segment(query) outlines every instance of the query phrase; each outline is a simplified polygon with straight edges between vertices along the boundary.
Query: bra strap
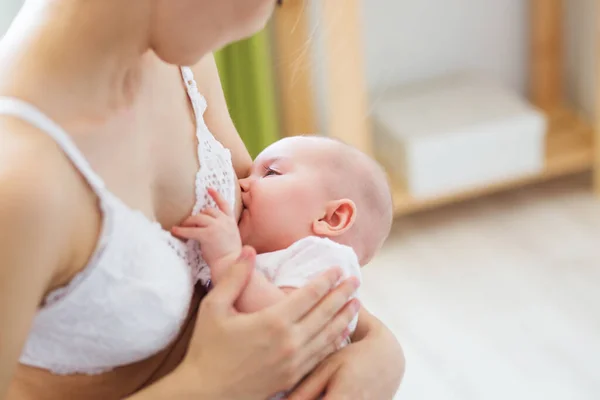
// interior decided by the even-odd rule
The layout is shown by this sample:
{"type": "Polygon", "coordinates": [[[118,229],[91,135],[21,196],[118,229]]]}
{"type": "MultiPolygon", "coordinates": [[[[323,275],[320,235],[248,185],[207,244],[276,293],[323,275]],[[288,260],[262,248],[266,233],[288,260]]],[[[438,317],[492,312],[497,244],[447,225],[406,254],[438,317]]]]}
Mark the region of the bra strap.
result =
{"type": "Polygon", "coordinates": [[[99,195],[103,194],[105,186],[103,181],[92,169],[88,162],[67,133],[56,123],[34,106],[26,102],[16,98],[8,97],[0,97],[0,115],[11,116],[23,120],[51,137],[62,150],[86,180],[95,192],[99,195]]]}
{"type": "Polygon", "coordinates": [[[203,115],[207,107],[206,99],[199,93],[197,85],[191,68],[183,66],[184,67],[180,67],[181,73],[186,86],[187,92],[193,107],[194,112],[197,123],[203,121],[203,115]]]}

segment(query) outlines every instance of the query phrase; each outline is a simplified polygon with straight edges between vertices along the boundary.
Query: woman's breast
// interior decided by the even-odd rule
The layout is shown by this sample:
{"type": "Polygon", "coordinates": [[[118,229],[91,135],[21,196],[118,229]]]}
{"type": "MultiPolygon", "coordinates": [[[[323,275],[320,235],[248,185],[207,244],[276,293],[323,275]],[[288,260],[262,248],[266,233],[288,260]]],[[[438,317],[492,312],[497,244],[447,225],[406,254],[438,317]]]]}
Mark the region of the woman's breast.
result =
{"type": "Polygon", "coordinates": [[[118,368],[106,373],[92,376],[82,375],[60,376],[41,369],[20,365],[16,369],[14,378],[9,389],[7,400],[62,400],[67,398],[93,400],[113,400],[121,399],[140,390],[172,372],[179,365],[185,354],[194,329],[197,310],[201,299],[205,295],[204,288],[198,285],[192,300],[189,312],[181,331],[179,335],[171,345],[159,353],[147,359],[133,364],[118,368]]]}
{"type": "Polygon", "coordinates": [[[238,181],[238,179],[236,176],[235,181],[235,199],[234,210],[234,214],[236,218],[236,221],[239,221],[243,208],[243,204],[241,198],[241,188],[238,181]]]}

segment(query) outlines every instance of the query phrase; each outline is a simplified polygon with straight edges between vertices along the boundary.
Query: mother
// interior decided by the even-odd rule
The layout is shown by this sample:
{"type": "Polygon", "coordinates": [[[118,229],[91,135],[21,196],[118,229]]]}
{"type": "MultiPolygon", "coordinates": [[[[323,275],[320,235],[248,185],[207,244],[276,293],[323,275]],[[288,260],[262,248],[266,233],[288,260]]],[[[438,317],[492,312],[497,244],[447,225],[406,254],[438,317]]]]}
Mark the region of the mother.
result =
{"type": "Polygon", "coordinates": [[[245,177],[252,162],[229,117],[211,52],[230,42],[248,36],[263,27],[273,10],[275,0],[29,0],[0,45],[0,304],[0,398],[19,399],[110,399],[127,398],[261,399],[283,389],[317,367],[291,397],[309,399],[326,390],[328,399],[391,398],[403,374],[402,350],[387,329],[363,309],[352,345],[328,358],[353,315],[352,304],[345,304],[353,289],[349,281],[332,290],[338,271],[330,272],[276,306],[254,315],[236,315],[232,305],[244,286],[254,257],[251,251],[230,269],[229,276],[198,305],[204,293],[188,273],[202,264],[196,247],[173,240],[165,231],[205,205],[206,184],[214,185],[232,200],[237,184],[234,175],[245,177]],[[195,65],[180,70],[179,65],[195,65]]]}

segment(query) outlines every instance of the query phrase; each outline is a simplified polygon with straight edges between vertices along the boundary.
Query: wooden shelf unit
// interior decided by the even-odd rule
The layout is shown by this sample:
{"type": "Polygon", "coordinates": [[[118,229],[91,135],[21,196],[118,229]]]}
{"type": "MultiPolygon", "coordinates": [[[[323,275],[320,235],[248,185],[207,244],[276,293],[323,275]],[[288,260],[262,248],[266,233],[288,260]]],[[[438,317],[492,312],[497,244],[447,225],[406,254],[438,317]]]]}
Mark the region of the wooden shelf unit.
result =
{"type": "MultiPolygon", "coordinates": [[[[530,0],[530,101],[548,115],[549,128],[547,134],[545,167],[539,174],[503,181],[429,199],[416,199],[408,193],[401,178],[391,176],[396,215],[402,215],[562,176],[595,169],[595,191],[600,197],[600,140],[595,139],[600,135],[597,129],[570,106],[564,104],[563,83],[563,55],[562,30],[563,0],[530,0]]],[[[326,69],[329,95],[326,104],[330,111],[329,122],[330,134],[340,138],[372,155],[372,127],[364,122],[369,112],[365,99],[367,91],[364,74],[364,61],[359,56],[362,50],[359,0],[328,0],[319,22],[325,29],[325,54],[329,55],[326,69]]],[[[288,54],[293,51],[294,43],[298,44],[298,38],[285,40],[287,26],[279,25],[276,33],[279,37],[277,50],[288,54]]],[[[290,75],[291,63],[278,65],[284,71],[282,76],[290,75]]],[[[309,2],[300,0],[289,0],[288,5],[284,2],[283,8],[309,2]]],[[[598,12],[598,29],[600,33],[600,6],[598,12]]],[[[600,97],[596,103],[600,119],[600,97]]],[[[293,106],[283,101],[282,108],[293,106]]],[[[600,78],[598,78],[598,91],[600,94],[600,78]]],[[[600,66],[600,51],[598,51],[598,62],[600,66]]],[[[304,45],[312,39],[306,38],[304,45]]],[[[305,13],[306,6],[300,9],[305,13]]]]}
{"type": "Polygon", "coordinates": [[[550,116],[549,130],[547,135],[545,168],[538,174],[503,181],[492,184],[428,199],[416,199],[408,193],[400,177],[391,177],[395,212],[397,216],[408,214],[497,192],[566,175],[582,172],[590,169],[594,163],[593,144],[594,132],[590,125],[574,112],[567,108],[561,108],[550,116]]]}

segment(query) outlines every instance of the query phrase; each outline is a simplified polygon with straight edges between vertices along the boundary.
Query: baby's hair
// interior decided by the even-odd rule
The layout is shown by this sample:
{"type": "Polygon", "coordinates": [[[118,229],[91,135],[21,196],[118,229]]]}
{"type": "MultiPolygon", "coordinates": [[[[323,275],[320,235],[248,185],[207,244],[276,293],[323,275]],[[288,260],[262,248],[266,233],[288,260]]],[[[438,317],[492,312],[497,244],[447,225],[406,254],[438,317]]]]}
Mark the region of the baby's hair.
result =
{"type": "Polygon", "coordinates": [[[358,255],[361,265],[368,263],[383,244],[390,232],[393,219],[393,202],[387,174],[380,164],[365,153],[337,138],[315,135],[302,135],[320,140],[325,140],[334,146],[332,155],[324,160],[323,170],[328,172],[329,178],[327,182],[332,196],[339,198],[348,198],[355,202],[357,209],[357,215],[355,223],[351,230],[349,245],[354,248],[358,255]]]}

